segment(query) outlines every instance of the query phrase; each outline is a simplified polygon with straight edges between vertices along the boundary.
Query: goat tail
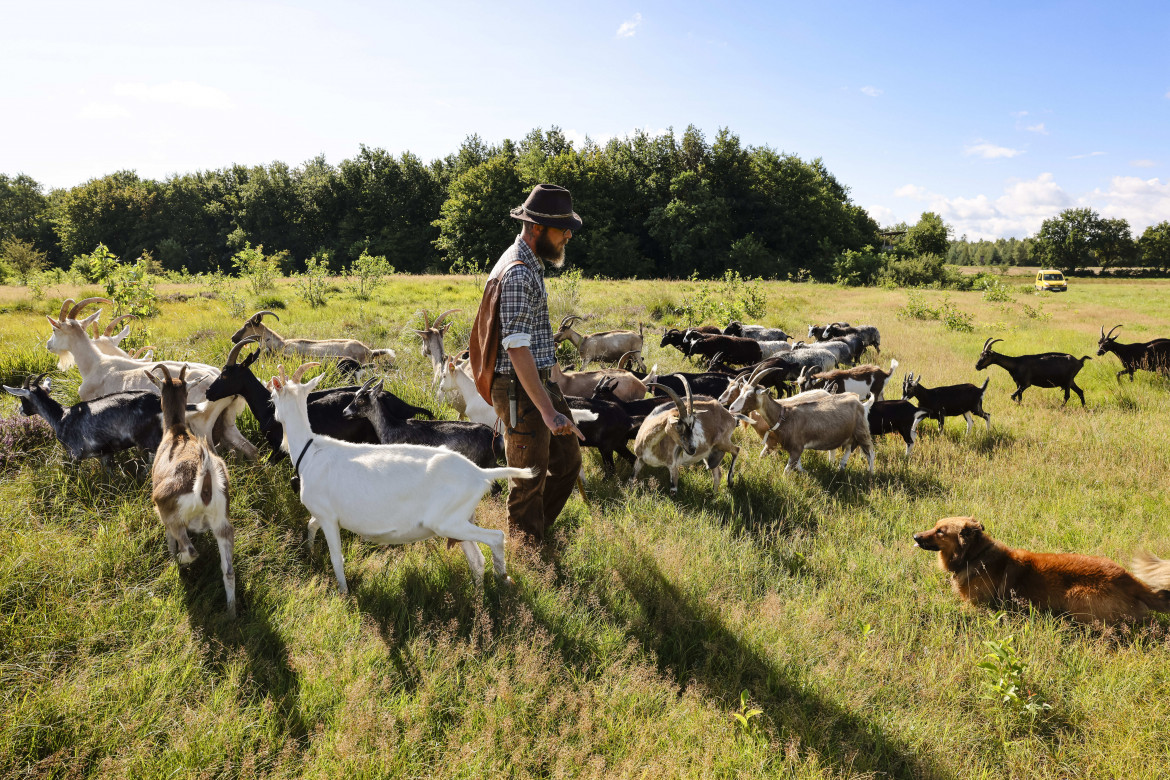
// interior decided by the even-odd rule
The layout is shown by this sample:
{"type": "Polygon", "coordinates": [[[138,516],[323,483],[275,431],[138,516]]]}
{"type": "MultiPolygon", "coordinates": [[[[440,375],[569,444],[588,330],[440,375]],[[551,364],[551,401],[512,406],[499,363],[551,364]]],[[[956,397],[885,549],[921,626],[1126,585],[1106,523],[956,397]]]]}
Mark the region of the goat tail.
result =
{"type": "Polygon", "coordinates": [[[210,505],[215,486],[216,474],[211,447],[205,443],[201,446],[202,457],[201,466],[192,487],[192,494],[198,496],[204,506],[210,505]]]}
{"type": "Polygon", "coordinates": [[[899,362],[895,359],[891,357],[891,363],[889,371],[887,375],[887,378],[893,375],[893,374],[899,365],[899,362]]]}
{"type": "Polygon", "coordinates": [[[1088,360],[1092,360],[1094,358],[1090,355],[1083,355],[1080,360],[1081,360],[1082,364],[1086,361],[1088,360]]]}
{"type": "Polygon", "coordinates": [[[1159,611],[1170,611],[1170,561],[1164,560],[1144,551],[1138,551],[1131,563],[1136,578],[1154,592],[1155,601],[1147,601],[1147,606],[1159,611]]]}
{"type": "Polygon", "coordinates": [[[987,376],[980,390],[981,395],[985,392],[989,384],[990,376],[987,376]]]}
{"type": "Polygon", "coordinates": [[[394,362],[396,359],[396,352],[392,349],[376,349],[370,351],[371,361],[376,361],[380,359],[390,362],[394,362]]]}
{"type": "Polygon", "coordinates": [[[481,469],[485,481],[491,482],[500,479],[534,479],[538,474],[538,469],[534,467],[525,468],[499,467],[500,468],[481,469]]]}

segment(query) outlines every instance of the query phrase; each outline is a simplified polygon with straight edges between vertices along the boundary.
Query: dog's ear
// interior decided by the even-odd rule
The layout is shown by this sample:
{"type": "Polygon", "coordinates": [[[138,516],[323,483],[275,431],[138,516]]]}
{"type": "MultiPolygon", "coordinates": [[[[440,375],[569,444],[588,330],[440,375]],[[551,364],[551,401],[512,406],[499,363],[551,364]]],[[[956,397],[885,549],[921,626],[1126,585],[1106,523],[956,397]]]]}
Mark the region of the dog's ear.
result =
{"type": "Polygon", "coordinates": [[[979,522],[972,519],[963,527],[960,533],[959,538],[960,545],[965,544],[977,538],[982,534],[983,528],[979,522]]]}

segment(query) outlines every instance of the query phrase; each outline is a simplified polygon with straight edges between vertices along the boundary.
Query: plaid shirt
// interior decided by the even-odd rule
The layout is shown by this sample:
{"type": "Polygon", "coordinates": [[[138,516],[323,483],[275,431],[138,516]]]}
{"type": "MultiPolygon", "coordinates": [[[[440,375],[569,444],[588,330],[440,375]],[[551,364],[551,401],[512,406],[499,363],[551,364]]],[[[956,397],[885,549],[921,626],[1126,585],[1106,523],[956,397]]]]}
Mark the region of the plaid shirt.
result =
{"type": "Polygon", "coordinates": [[[497,373],[513,373],[513,368],[506,349],[525,346],[529,347],[537,369],[550,368],[555,362],[555,347],[548,310],[543,265],[519,235],[513,245],[504,252],[491,271],[489,278],[501,277],[499,308],[501,342],[495,369],[497,373]],[[510,266],[516,260],[523,260],[523,265],[510,266]]]}

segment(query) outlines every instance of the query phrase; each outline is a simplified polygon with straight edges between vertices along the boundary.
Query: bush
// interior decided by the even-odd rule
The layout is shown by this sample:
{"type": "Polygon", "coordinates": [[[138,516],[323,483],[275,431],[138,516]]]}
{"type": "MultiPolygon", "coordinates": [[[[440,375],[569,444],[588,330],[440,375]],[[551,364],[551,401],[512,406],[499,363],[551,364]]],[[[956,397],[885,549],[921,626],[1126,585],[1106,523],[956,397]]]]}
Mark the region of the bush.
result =
{"type": "Polygon", "coordinates": [[[351,265],[347,274],[357,280],[353,287],[356,297],[361,300],[368,300],[374,288],[387,276],[392,275],[395,271],[384,256],[373,256],[364,251],[351,265]]]}
{"type": "Polygon", "coordinates": [[[329,271],[327,261],[323,257],[313,256],[306,261],[306,268],[304,272],[294,276],[294,284],[301,296],[311,307],[316,308],[324,305],[327,299],[329,271]]]}
{"type": "Polygon", "coordinates": [[[21,284],[27,284],[29,277],[45,269],[48,263],[46,254],[37,250],[31,243],[14,238],[9,238],[0,243],[0,257],[17,278],[21,284]]]}
{"type": "Polygon", "coordinates": [[[253,246],[249,243],[232,257],[232,263],[239,276],[247,280],[254,295],[258,296],[275,288],[275,280],[280,274],[280,261],[288,252],[282,252],[267,257],[263,252],[263,245],[253,246]]]}
{"type": "Polygon", "coordinates": [[[860,251],[846,250],[840,254],[833,266],[833,273],[836,283],[848,286],[865,286],[875,284],[883,267],[884,259],[882,255],[874,250],[872,246],[867,245],[860,251]]]}
{"type": "Polygon", "coordinates": [[[715,322],[726,323],[732,320],[754,319],[763,316],[766,310],[766,300],[760,279],[744,280],[736,270],[727,270],[719,283],[698,279],[698,271],[693,274],[689,280],[699,284],[695,297],[684,297],[682,304],[678,307],[679,313],[689,323],[715,322]]]}

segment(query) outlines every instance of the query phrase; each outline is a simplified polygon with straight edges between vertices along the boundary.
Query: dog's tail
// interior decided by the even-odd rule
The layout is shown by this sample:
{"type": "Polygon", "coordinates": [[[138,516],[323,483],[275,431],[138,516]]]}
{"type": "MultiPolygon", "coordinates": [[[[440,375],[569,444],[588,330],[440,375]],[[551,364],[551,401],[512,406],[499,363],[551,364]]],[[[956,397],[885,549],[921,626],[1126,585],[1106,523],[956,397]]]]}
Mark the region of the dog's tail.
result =
{"type": "Polygon", "coordinates": [[[1170,561],[1158,558],[1147,552],[1141,551],[1135,555],[1131,564],[1135,577],[1152,590],[1157,599],[1157,603],[1147,604],[1153,609],[1160,611],[1170,611],[1170,561]]]}

